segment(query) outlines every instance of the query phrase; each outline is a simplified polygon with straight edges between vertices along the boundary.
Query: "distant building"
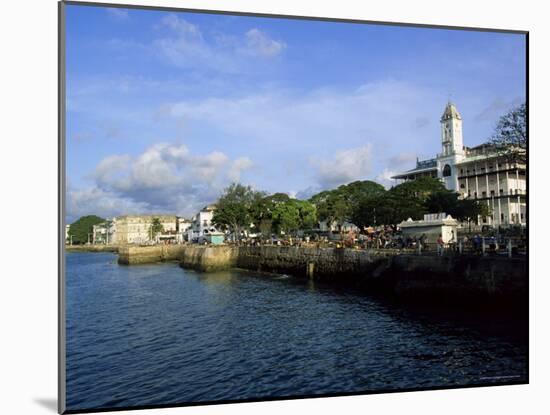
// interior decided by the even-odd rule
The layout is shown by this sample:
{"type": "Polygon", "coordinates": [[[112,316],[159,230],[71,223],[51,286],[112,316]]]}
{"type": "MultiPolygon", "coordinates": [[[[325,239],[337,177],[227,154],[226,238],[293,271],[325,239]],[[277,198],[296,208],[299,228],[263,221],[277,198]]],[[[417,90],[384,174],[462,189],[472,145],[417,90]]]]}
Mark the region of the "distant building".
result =
{"type": "Polygon", "coordinates": [[[218,231],[215,227],[212,222],[213,215],[215,210],[215,205],[208,205],[202,209],[194,216],[192,220],[191,225],[188,229],[188,236],[189,240],[203,236],[218,231]]]}
{"type": "Polygon", "coordinates": [[[66,224],[65,227],[65,242],[66,244],[70,244],[71,243],[71,239],[69,234],[70,226],[71,226],[70,224],[66,224]]]}
{"type": "Polygon", "coordinates": [[[91,242],[94,244],[117,244],[116,231],[116,219],[106,221],[92,226],[92,238],[91,242]]]}
{"type": "Polygon", "coordinates": [[[463,145],[462,126],[462,118],[454,104],[449,102],[441,118],[441,138],[442,152],[432,159],[419,161],[414,169],[393,176],[394,179],[401,181],[413,180],[425,176],[439,178],[445,185],[447,189],[458,192],[461,198],[479,200],[488,205],[492,213],[489,217],[478,218],[478,224],[483,224],[499,226],[507,226],[513,224],[526,225],[526,166],[520,163],[510,163],[497,153],[493,145],[485,144],[470,148],[463,145]]]}
{"type": "Polygon", "coordinates": [[[116,243],[121,244],[144,244],[154,242],[158,242],[163,239],[177,239],[178,223],[178,217],[174,215],[126,215],[117,217],[115,221],[116,225],[116,243]],[[152,235],[152,224],[154,218],[158,218],[164,230],[157,235],[152,235]]]}
{"type": "Polygon", "coordinates": [[[457,230],[458,222],[449,215],[442,213],[437,214],[432,214],[424,215],[424,219],[415,221],[410,218],[406,221],[402,222],[398,225],[401,229],[404,237],[419,238],[423,237],[424,243],[435,244],[440,234],[445,244],[446,243],[457,243],[457,230]]]}
{"type": "Polygon", "coordinates": [[[183,217],[178,217],[178,241],[181,242],[187,240],[189,231],[192,227],[194,222],[190,219],[182,218],[183,217]]]}
{"type": "Polygon", "coordinates": [[[359,228],[355,225],[349,222],[338,223],[336,222],[331,223],[329,227],[327,221],[319,221],[319,230],[323,232],[350,232],[348,231],[358,232],[359,228]]]}

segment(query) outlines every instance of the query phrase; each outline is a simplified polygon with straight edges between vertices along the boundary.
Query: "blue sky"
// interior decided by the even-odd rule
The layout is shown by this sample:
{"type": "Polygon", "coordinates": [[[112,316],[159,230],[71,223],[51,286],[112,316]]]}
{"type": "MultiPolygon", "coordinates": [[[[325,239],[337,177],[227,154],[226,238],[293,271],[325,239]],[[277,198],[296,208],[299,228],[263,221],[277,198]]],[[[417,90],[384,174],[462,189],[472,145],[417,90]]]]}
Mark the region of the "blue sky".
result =
{"type": "Polygon", "coordinates": [[[414,167],[416,157],[431,158],[440,150],[440,116],[450,97],[462,114],[465,145],[473,146],[488,139],[500,115],[525,101],[525,39],[524,35],[420,28],[140,10],[113,9],[78,5],[67,6],[67,219],[69,223],[85,213],[108,217],[128,213],[174,213],[189,217],[205,204],[213,202],[230,182],[237,181],[270,192],[284,192],[299,197],[355,180],[371,179],[391,187],[391,174],[414,167]]]}

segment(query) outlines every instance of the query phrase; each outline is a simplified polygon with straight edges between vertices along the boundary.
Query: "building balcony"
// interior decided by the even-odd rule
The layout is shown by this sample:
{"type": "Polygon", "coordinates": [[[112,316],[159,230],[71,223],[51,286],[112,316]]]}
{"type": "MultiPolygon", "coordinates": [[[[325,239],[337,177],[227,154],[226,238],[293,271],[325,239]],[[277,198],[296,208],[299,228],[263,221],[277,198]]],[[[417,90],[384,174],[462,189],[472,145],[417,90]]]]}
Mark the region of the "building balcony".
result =
{"type": "Polygon", "coordinates": [[[465,199],[484,200],[496,199],[511,198],[515,198],[520,197],[524,200],[527,193],[524,189],[518,189],[513,192],[506,192],[491,194],[479,195],[475,196],[474,194],[465,197],[465,199]]]}
{"type": "Polygon", "coordinates": [[[524,173],[526,169],[522,168],[513,167],[511,168],[501,168],[477,171],[468,173],[463,173],[458,175],[458,180],[477,177],[482,176],[494,174],[496,175],[497,173],[501,174],[505,174],[507,172],[515,174],[518,170],[520,178],[527,179],[524,173]]]}

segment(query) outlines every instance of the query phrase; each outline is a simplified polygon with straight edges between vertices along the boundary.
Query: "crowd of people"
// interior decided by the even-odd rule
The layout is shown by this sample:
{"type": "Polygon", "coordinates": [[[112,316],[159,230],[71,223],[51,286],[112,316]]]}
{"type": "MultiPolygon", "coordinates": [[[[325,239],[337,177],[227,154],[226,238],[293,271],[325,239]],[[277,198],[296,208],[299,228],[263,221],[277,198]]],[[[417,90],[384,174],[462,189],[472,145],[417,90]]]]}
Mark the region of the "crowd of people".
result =
{"type": "Polygon", "coordinates": [[[305,247],[323,247],[365,249],[387,249],[408,250],[418,252],[434,252],[438,255],[463,253],[470,254],[494,253],[507,248],[508,239],[503,237],[485,236],[478,233],[467,235],[457,235],[453,232],[449,241],[445,242],[441,234],[437,239],[430,241],[425,233],[418,236],[405,236],[400,230],[389,227],[384,227],[371,232],[363,233],[351,231],[330,235],[317,233],[313,233],[301,236],[273,236],[266,238],[244,238],[239,241],[239,245],[254,246],[267,245],[305,247]]]}

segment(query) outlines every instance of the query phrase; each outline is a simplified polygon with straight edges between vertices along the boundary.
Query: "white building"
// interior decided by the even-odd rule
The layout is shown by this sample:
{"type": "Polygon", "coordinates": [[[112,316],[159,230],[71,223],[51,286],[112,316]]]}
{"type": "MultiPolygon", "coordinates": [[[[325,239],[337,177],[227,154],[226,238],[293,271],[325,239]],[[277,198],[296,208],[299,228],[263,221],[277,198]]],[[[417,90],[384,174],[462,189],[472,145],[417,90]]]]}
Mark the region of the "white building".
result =
{"type": "Polygon", "coordinates": [[[192,240],[210,233],[217,232],[217,230],[213,224],[212,220],[215,208],[215,205],[208,205],[199,211],[193,218],[191,222],[191,225],[188,229],[188,240],[192,240]]]}
{"type": "Polygon", "coordinates": [[[178,242],[182,242],[186,240],[190,229],[192,228],[193,222],[192,220],[180,217],[178,217],[178,242]]]}
{"type": "Polygon", "coordinates": [[[319,221],[318,225],[320,231],[325,232],[339,232],[346,233],[350,231],[357,232],[359,231],[359,228],[355,225],[349,222],[345,221],[343,223],[333,222],[329,225],[326,221],[319,221]]]}
{"type": "Polygon", "coordinates": [[[421,161],[417,160],[417,167],[392,177],[400,181],[413,180],[420,177],[427,176],[441,179],[447,189],[458,192],[461,198],[472,198],[481,201],[489,206],[491,213],[489,217],[479,218],[478,223],[497,226],[507,226],[513,224],[526,225],[526,166],[522,164],[509,162],[497,154],[493,146],[485,144],[470,148],[463,145],[462,124],[462,118],[454,104],[448,102],[441,119],[441,138],[442,152],[432,159],[421,161]]]}
{"type": "Polygon", "coordinates": [[[457,243],[457,228],[458,222],[449,215],[442,213],[438,214],[430,214],[424,215],[424,219],[415,221],[410,218],[406,221],[402,222],[398,225],[401,229],[404,237],[411,237],[419,238],[423,237],[424,243],[431,244],[435,244],[439,236],[441,236],[444,243],[457,243]]]}

